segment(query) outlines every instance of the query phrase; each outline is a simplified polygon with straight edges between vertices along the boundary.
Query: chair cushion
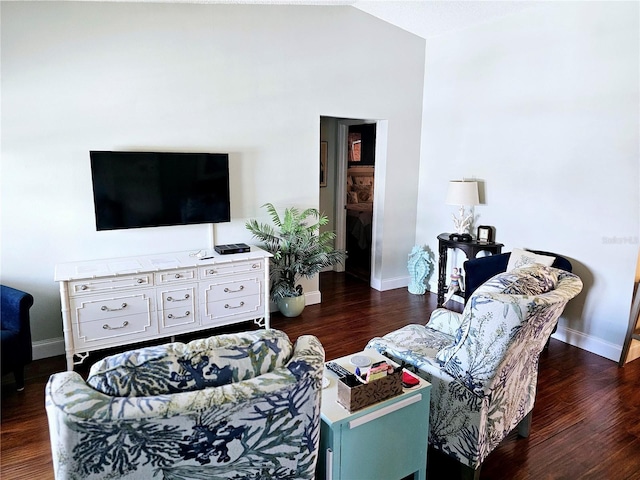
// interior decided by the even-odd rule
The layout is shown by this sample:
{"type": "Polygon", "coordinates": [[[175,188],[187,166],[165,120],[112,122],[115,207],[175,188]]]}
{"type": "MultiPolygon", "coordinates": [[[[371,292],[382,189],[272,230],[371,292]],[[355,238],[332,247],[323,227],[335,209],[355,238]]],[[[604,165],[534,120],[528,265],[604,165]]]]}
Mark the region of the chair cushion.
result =
{"type": "Polygon", "coordinates": [[[390,355],[400,363],[405,362],[415,367],[425,369],[431,367],[439,370],[440,366],[435,360],[435,356],[438,351],[453,342],[453,337],[442,332],[423,325],[413,324],[409,324],[395,331],[389,333],[381,337],[376,337],[369,341],[365,348],[371,348],[376,350],[381,353],[390,355]]]}
{"type": "Polygon", "coordinates": [[[510,255],[506,270],[507,271],[528,266],[534,264],[540,264],[548,266],[551,266],[555,260],[555,256],[544,255],[521,249],[514,248],[510,255]]]}
{"type": "Polygon", "coordinates": [[[462,321],[462,317],[461,313],[456,312],[443,308],[438,308],[433,311],[427,324],[427,327],[451,336],[452,340],[456,335],[462,321]]]}
{"type": "Polygon", "coordinates": [[[208,387],[215,387],[252,378],[274,370],[286,364],[293,352],[292,344],[285,333],[274,329],[215,336],[186,343],[170,343],[165,345],[143,348],[107,357],[91,366],[87,383],[95,389],[107,395],[118,397],[130,397],[149,396],[198,390],[208,387]]]}
{"type": "Polygon", "coordinates": [[[559,278],[560,270],[537,263],[526,267],[500,273],[489,279],[474,292],[479,294],[486,293],[501,293],[515,295],[539,295],[555,289],[559,278]]]}

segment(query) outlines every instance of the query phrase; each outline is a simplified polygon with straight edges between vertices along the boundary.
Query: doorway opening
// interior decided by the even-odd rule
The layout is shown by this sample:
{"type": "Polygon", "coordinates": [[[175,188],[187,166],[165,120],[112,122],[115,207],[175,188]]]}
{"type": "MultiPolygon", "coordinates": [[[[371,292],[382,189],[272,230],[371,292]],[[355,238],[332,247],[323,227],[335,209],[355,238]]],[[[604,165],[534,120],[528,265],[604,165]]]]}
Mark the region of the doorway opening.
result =
{"type": "Polygon", "coordinates": [[[384,163],[386,148],[386,121],[327,117],[322,116],[321,121],[321,158],[323,147],[327,152],[326,184],[321,183],[320,198],[321,211],[334,213],[327,228],[336,233],[335,248],[347,251],[347,258],[344,265],[338,265],[332,269],[338,272],[345,272],[368,283],[371,287],[379,289],[376,279],[380,273],[380,246],[377,241],[381,234],[376,235],[376,229],[381,227],[380,220],[383,206],[376,203],[384,189],[384,163]]]}
{"type": "Polygon", "coordinates": [[[374,196],[376,124],[361,124],[349,125],[347,129],[347,164],[346,187],[346,205],[345,246],[347,253],[347,258],[345,264],[345,272],[369,283],[371,275],[374,196]]]}

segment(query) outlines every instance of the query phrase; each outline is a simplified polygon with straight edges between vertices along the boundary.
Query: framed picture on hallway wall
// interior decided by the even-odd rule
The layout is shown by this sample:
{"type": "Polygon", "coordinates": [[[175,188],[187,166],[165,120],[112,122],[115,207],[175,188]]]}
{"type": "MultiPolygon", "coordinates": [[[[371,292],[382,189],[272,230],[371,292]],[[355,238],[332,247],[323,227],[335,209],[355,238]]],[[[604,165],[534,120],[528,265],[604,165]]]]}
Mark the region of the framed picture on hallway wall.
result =
{"type": "Polygon", "coordinates": [[[322,140],[320,151],[320,187],[327,187],[327,164],[328,146],[328,142],[322,140]]]}

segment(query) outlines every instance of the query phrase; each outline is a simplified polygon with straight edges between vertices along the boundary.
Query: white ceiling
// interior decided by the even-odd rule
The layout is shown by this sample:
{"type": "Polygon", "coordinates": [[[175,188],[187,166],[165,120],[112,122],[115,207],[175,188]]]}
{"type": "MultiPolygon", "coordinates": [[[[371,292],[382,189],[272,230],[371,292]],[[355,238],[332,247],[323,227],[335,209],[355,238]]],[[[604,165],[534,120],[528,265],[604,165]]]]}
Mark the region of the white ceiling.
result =
{"type": "MultiPolygon", "coordinates": [[[[110,1],[133,1],[155,3],[191,3],[210,4],[311,5],[352,6],[421,37],[426,38],[484,23],[518,12],[544,2],[525,0],[497,0],[493,1],[477,0],[468,0],[464,1],[454,0],[349,0],[106,0],[110,1]]],[[[80,0],[84,1],[105,1],[103,0],[80,0]]]]}
{"type": "Polygon", "coordinates": [[[423,38],[427,38],[462,29],[481,23],[485,23],[523,10],[534,6],[540,2],[514,0],[510,1],[482,1],[478,0],[458,1],[441,0],[381,1],[370,0],[366,1],[356,1],[351,4],[361,10],[399,27],[423,38]]]}

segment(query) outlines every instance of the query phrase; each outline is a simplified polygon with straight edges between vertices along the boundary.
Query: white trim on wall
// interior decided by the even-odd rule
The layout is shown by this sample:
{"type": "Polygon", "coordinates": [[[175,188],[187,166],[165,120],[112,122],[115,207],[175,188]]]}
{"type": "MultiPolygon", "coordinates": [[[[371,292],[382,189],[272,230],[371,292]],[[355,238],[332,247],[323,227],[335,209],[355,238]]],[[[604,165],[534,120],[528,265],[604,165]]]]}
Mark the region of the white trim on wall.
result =
{"type": "Polygon", "coordinates": [[[64,337],[57,337],[55,338],[32,342],[32,347],[33,359],[37,360],[66,354],[65,353],[64,337]]]}
{"type": "Polygon", "coordinates": [[[579,331],[558,325],[557,331],[551,337],[563,342],[590,352],[611,360],[618,362],[622,349],[620,345],[614,344],[603,340],[597,337],[585,334],[579,331]]]}
{"type": "Polygon", "coordinates": [[[381,291],[385,291],[394,289],[407,287],[409,284],[409,276],[403,276],[401,277],[396,277],[388,279],[381,279],[383,280],[376,279],[372,279],[372,283],[371,287],[377,290],[381,291]]]}

